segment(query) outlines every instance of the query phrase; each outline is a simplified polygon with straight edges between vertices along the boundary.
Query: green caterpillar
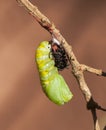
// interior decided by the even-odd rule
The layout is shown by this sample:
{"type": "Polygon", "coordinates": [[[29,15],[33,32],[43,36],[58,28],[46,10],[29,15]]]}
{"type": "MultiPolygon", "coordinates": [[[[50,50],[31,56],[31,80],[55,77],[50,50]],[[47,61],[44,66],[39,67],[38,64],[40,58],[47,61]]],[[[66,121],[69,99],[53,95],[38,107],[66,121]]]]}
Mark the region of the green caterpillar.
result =
{"type": "Polygon", "coordinates": [[[36,51],[36,53],[35,57],[39,73],[42,87],[44,92],[49,99],[53,102],[59,105],[62,105],[67,102],[71,100],[72,96],[73,96],[65,81],[62,76],[58,73],[58,70],[56,66],[55,68],[55,63],[52,56],[51,51],[51,45],[48,41],[44,41],[42,42],[41,42],[36,51]]]}

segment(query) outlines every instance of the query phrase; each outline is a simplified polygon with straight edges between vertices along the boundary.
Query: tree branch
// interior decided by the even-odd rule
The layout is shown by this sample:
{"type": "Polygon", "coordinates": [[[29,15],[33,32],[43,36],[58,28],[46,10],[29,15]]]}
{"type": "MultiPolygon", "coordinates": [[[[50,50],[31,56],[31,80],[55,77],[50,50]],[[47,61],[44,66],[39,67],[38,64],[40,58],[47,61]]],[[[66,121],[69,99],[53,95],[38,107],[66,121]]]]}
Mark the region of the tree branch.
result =
{"type": "Polygon", "coordinates": [[[32,4],[32,3],[28,1],[30,0],[16,0],[18,3],[26,9],[27,9],[28,13],[30,13],[43,28],[44,28],[54,37],[61,43],[65,50],[69,58],[70,62],[72,66],[72,71],[77,80],[80,89],[83,94],[85,99],[87,103],[87,108],[90,109],[93,117],[94,122],[95,130],[100,130],[99,124],[98,121],[96,114],[96,109],[97,109],[99,105],[95,105],[95,103],[92,97],[92,95],[90,91],[84,78],[84,76],[83,72],[86,71],[102,76],[106,76],[106,73],[101,70],[95,69],[91,67],[79,63],[72,50],[72,46],[68,44],[64,37],[63,37],[59,31],[51,21],[43,14],[39,11],[37,7],[32,4]]]}

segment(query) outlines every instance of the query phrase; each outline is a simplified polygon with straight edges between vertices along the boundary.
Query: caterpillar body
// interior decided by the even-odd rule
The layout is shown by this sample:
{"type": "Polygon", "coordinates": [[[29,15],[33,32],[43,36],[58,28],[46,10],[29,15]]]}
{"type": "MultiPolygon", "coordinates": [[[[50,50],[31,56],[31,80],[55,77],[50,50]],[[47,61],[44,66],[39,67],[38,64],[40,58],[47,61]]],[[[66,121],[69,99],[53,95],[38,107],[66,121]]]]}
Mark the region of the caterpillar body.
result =
{"type": "Polygon", "coordinates": [[[67,102],[70,101],[73,95],[68,87],[68,86],[63,78],[58,72],[58,70],[56,66],[55,68],[55,63],[53,59],[53,57],[51,53],[51,45],[48,41],[44,41],[42,42],[41,42],[36,51],[36,53],[35,57],[38,69],[41,82],[42,87],[44,92],[49,99],[53,102],[59,105],[62,105],[67,102]]]}

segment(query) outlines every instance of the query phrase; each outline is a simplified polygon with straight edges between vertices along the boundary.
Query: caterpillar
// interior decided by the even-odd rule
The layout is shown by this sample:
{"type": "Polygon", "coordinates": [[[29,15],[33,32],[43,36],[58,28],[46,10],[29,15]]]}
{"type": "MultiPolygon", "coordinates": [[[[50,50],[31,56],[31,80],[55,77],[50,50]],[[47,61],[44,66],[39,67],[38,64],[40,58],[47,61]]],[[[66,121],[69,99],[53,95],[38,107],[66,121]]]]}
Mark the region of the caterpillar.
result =
{"type": "Polygon", "coordinates": [[[61,105],[62,105],[67,102],[70,101],[73,96],[73,95],[70,90],[68,86],[63,78],[58,72],[58,68],[56,66],[55,68],[55,63],[53,59],[52,53],[51,52],[51,48],[52,50],[50,42],[46,41],[42,41],[44,42],[41,42],[36,51],[35,59],[37,64],[37,66],[39,73],[41,84],[43,90],[46,95],[50,100],[56,104],[61,105]]]}

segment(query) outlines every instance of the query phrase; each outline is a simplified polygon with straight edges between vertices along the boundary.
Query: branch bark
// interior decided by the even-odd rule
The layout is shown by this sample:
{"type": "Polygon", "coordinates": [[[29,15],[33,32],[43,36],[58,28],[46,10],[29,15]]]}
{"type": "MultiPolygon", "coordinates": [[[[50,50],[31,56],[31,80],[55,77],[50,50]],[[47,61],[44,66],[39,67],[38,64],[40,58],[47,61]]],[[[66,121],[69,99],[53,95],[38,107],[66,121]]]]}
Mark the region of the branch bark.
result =
{"type": "Polygon", "coordinates": [[[68,56],[72,67],[72,71],[77,80],[80,89],[83,94],[87,104],[87,108],[92,111],[91,112],[93,117],[94,123],[94,129],[96,130],[100,130],[99,124],[98,121],[96,114],[96,108],[97,110],[99,105],[94,101],[90,90],[86,82],[84,77],[84,73],[82,72],[86,71],[102,76],[106,76],[106,73],[101,70],[96,69],[83,64],[80,64],[74,54],[72,50],[72,46],[68,44],[64,37],[61,34],[59,30],[55,27],[54,23],[50,21],[47,17],[38,10],[37,6],[33,5],[29,0],[16,0],[19,4],[25,8],[28,12],[29,13],[33,16],[40,25],[44,28],[54,37],[61,43],[65,50],[68,56]]]}

